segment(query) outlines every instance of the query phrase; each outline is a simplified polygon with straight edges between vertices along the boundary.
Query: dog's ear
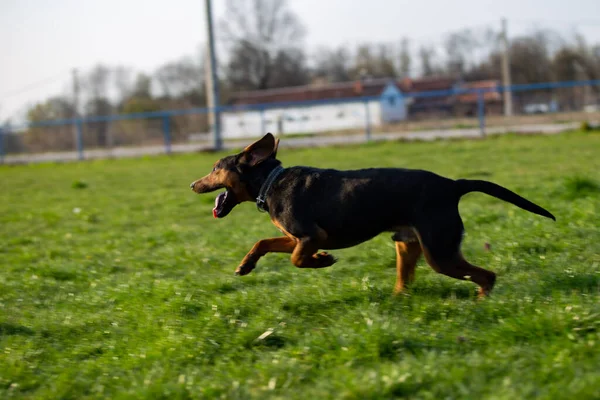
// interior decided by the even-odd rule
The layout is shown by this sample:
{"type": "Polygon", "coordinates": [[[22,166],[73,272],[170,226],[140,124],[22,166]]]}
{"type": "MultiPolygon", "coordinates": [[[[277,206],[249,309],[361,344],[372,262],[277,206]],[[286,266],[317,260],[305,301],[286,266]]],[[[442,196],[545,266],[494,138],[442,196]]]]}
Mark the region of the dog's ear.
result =
{"type": "Polygon", "coordinates": [[[264,137],[246,147],[241,154],[241,160],[245,163],[254,166],[262,162],[268,158],[275,155],[278,147],[279,139],[275,139],[271,133],[267,133],[264,137]]]}

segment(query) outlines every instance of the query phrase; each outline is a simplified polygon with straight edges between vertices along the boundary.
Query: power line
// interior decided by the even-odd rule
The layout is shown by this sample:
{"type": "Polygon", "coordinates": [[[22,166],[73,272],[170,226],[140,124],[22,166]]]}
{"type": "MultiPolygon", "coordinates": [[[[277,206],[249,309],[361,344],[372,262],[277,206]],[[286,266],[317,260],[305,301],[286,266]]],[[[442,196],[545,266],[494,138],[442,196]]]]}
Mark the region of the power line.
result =
{"type": "Polygon", "coordinates": [[[566,25],[573,26],[571,25],[584,26],[600,26],[600,20],[591,19],[569,20],[555,20],[525,19],[511,19],[511,23],[522,24],[529,24],[552,25],[566,25]]]}
{"type": "Polygon", "coordinates": [[[60,73],[42,80],[26,85],[19,89],[3,93],[1,96],[3,100],[7,98],[19,95],[38,88],[58,81],[64,78],[66,71],[60,73]]]}

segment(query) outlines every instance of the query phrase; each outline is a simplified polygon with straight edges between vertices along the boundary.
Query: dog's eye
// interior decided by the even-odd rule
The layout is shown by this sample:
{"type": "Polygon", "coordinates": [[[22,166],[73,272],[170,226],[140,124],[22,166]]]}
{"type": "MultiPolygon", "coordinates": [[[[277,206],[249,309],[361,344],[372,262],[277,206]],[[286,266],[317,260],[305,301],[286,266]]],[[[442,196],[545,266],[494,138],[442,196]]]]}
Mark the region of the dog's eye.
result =
{"type": "Polygon", "coordinates": [[[215,172],[217,169],[216,165],[214,168],[213,166],[212,172],[215,172]]]}

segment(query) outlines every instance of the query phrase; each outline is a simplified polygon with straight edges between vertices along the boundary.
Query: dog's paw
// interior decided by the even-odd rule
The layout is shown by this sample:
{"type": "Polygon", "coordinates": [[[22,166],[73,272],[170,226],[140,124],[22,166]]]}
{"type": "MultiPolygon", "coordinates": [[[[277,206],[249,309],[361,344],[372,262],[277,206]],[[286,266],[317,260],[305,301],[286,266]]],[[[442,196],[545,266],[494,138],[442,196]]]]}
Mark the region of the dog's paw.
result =
{"type": "Polygon", "coordinates": [[[256,263],[251,261],[249,261],[244,263],[237,267],[235,271],[235,275],[239,276],[243,276],[248,274],[256,267],[256,263]]]}
{"type": "Polygon", "coordinates": [[[320,268],[327,267],[333,265],[337,260],[336,258],[326,252],[319,252],[321,253],[316,253],[313,257],[318,261],[319,265],[320,268]]]}

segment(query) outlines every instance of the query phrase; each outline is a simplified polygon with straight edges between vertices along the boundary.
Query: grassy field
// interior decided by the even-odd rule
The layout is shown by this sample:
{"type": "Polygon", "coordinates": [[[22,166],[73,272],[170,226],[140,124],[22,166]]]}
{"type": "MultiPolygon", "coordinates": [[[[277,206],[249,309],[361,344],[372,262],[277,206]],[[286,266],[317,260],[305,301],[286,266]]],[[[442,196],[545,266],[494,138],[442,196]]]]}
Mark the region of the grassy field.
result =
{"type": "Polygon", "coordinates": [[[475,301],[475,285],[438,275],[421,261],[409,296],[391,297],[395,276],[394,246],[388,234],[351,249],[332,251],[339,263],[324,270],[299,270],[292,266],[287,255],[271,254],[262,259],[253,274],[236,278],[232,272],[257,239],[279,235],[266,214],[259,213],[252,203],[241,204],[224,220],[213,220],[211,210],[215,194],[194,195],[187,185],[209,171],[218,154],[200,154],[62,164],[0,167],[0,398],[79,399],[87,398],[134,399],[180,399],[189,398],[374,399],[403,397],[429,399],[598,399],[600,380],[600,134],[574,133],[551,137],[502,137],[483,140],[424,143],[385,143],[315,150],[284,150],[279,153],[286,167],[300,164],[344,169],[372,166],[393,166],[428,169],[447,176],[494,180],[551,210],[557,217],[556,223],[482,194],[465,195],[460,206],[467,232],[463,249],[468,260],[497,272],[499,278],[492,298],[475,301]]]}

